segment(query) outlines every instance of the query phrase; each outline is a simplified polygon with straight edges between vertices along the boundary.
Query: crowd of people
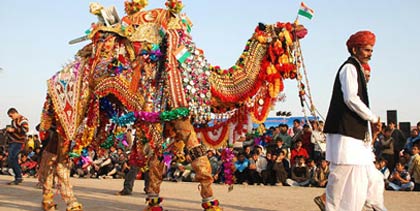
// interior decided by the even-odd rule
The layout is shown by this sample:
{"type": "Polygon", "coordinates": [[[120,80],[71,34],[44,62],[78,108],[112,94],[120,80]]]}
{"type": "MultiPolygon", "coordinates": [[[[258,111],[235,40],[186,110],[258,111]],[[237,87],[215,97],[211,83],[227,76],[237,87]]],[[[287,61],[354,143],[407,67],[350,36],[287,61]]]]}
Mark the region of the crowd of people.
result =
{"type": "MultiPolygon", "coordinates": [[[[243,136],[231,146],[235,156],[234,160],[235,172],[235,184],[317,187],[327,187],[329,172],[329,162],[325,160],[326,144],[322,121],[313,121],[306,125],[296,119],[291,128],[285,124],[281,124],[276,127],[265,128],[263,124],[254,129],[252,133],[243,136]]],[[[403,133],[396,127],[396,122],[390,122],[377,137],[374,142],[373,149],[376,159],[376,165],[379,171],[383,174],[387,190],[420,191],[420,158],[419,154],[420,142],[420,121],[416,128],[412,129],[410,137],[405,138],[403,133]]],[[[132,166],[128,162],[134,140],[131,129],[123,128],[128,141],[127,145],[111,146],[107,149],[96,150],[90,146],[84,149],[79,157],[72,158],[71,176],[83,178],[97,178],[101,179],[124,178],[132,166]]],[[[30,134],[26,139],[18,156],[18,163],[21,169],[22,177],[36,177],[42,153],[42,143],[39,139],[37,134],[30,134]]],[[[164,180],[178,182],[187,182],[194,181],[195,174],[191,166],[191,160],[186,153],[164,154],[170,158],[163,176],[164,180]]],[[[216,183],[224,183],[223,161],[221,159],[222,148],[220,149],[209,149],[207,153],[212,169],[212,174],[216,183]]],[[[0,149],[0,174],[16,175],[8,162],[8,152],[3,145],[0,149]]],[[[147,166],[136,172],[136,179],[144,178],[147,173],[147,166]]]]}

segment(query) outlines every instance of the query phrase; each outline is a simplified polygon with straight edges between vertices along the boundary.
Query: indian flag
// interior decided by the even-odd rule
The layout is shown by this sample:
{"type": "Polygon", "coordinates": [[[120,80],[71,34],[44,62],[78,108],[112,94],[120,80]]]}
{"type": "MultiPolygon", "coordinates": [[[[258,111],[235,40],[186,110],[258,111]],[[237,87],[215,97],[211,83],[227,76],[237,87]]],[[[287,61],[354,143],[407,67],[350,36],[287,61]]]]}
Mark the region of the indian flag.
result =
{"type": "Polygon", "coordinates": [[[298,16],[299,15],[303,16],[309,19],[312,19],[314,12],[314,10],[313,10],[307,6],[304,2],[301,2],[301,4],[300,8],[298,12],[298,16]]]}
{"type": "Polygon", "coordinates": [[[180,63],[184,63],[186,59],[190,57],[191,56],[191,52],[189,52],[187,48],[183,45],[178,48],[177,49],[174,53],[174,54],[176,58],[180,63]]]}

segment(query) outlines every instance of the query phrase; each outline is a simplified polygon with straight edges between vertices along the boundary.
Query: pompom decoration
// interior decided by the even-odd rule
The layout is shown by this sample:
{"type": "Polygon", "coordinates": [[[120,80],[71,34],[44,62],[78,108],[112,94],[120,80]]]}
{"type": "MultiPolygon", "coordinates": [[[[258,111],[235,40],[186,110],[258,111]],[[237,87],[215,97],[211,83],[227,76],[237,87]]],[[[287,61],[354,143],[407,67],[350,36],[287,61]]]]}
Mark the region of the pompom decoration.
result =
{"type": "Polygon", "coordinates": [[[190,112],[189,109],[185,108],[177,108],[171,111],[166,111],[161,113],[160,115],[160,119],[163,121],[171,121],[176,119],[180,119],[183,118],[188,117],[190,112]]]}
{"type": "Polygon", "coordinates": [[[181,0],[168,0],[165,4],[168,10],[173,13],[175,14],[179,14],[183,8],[183,4],[181,0]]]}
{"type": "Polygon", "coordinates": [[[125,11],[127,15],[131,15],[135,13],[140,11],[142,9],[148,5],[148,0],[134,0],[130,1],[125,1],[124,3],[125,7],[125,11]]]}
{"type": "Polygon", "coordinates": [[[224,169],[224,174],[225,184],[229,185],[229,191],[233,190],[233,185],[235,181],[234,174],[235,168],[233,162],[234,155],[232,149],[228,148],[224,148],[222,152],[221,157],[223,163],[224,169]]]}

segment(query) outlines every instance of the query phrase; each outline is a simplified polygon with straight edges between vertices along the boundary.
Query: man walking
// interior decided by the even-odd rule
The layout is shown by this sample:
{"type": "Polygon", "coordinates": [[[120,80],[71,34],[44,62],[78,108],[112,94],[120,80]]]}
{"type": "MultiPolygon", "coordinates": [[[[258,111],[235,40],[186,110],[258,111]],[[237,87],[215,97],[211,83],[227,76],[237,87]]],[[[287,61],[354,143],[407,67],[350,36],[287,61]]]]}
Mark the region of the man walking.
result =
{"type": "Polygon", "coordinates": [[[326,158],[331,164],[330,168],[331,172],[329,176],[326,192],[326,210],[331,211],[335,210],[346,211],[359,211],[365,209],[386,210],[383,201],[384,183],[383,178],[380,173],[375,167],[373,162],[374,158],[371,147],[371,132],[370,122],[376,124],[380,124],[379,119],[369,108],[369,103],[365,76],[362,67],[363,64],[367,64],[371,58],[375,41],[375,35],[369,31],[359,31],[351,36],[347,42],[347,48],[351,56],[340,68],[335,79],[333,92],[327,117],[325,124],[324,131],[326,134],[327,145],[326,158]]]}
{"type": "Polygon", "coordinates": [[[19,157],[18,156],[22,148],[22,145],[26,142],[27,133],[29,130],[28,120],[23,116],[19,114],[15,108],[10,108],[7,112],[8,116],[12,119],[11,125],[6,128],[9,143],[8,150],[9,154],[8,161],[8,165],[13,169],[15,177],[14,181],[7,183],[10,185],[17,185],[23,182],[21,169],[18,162],[19,157]]]}

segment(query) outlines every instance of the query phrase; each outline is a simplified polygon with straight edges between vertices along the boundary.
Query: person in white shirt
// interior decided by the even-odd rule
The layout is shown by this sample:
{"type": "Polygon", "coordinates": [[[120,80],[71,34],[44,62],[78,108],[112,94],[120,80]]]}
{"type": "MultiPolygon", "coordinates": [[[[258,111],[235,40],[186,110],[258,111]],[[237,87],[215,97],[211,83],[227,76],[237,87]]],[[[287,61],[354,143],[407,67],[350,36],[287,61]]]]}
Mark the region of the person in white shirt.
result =
{"type": "Polygon", "coordinates": [[[316,162],[317,163],[321,160],[325,158],[326,146],[326,137],[324,133],[323,132],[323,127],[324,123],[321,121],[316,121],[312,123],[313,130],[311,136],[311,143],[315,144],[314,145],[314,159],[316,162]]]}
{"type": "MultiPolygon", "coordinates": [[[[384,184],[383,177],[379,171],[375,168],[374,162],[374,156],[371,147],[371,135],[372,131],[370,123],[374,123],[375,128],[380,123],[378,117],[370,110],[366,83],[367,83],[362,67],[363,64],[367,64],[372,55],[373,49],[375,42],[375,35],[369,31],[359,31],[351,36],[347,42],[347,47],[351,56],[340,68],[335,79],[333,92],[327,117],[324,129],[327,141],[326,158],[330,163],[330,171],[329,180],[326,191],[326,198],[325,209],[329,211],[339,210],[342,211],[356,211],[374,209],[379,211],[386,210],[383,201],[384,184]]],[[[314,201],[320,205],[317,201],[318,196],[314,201]]]]}

